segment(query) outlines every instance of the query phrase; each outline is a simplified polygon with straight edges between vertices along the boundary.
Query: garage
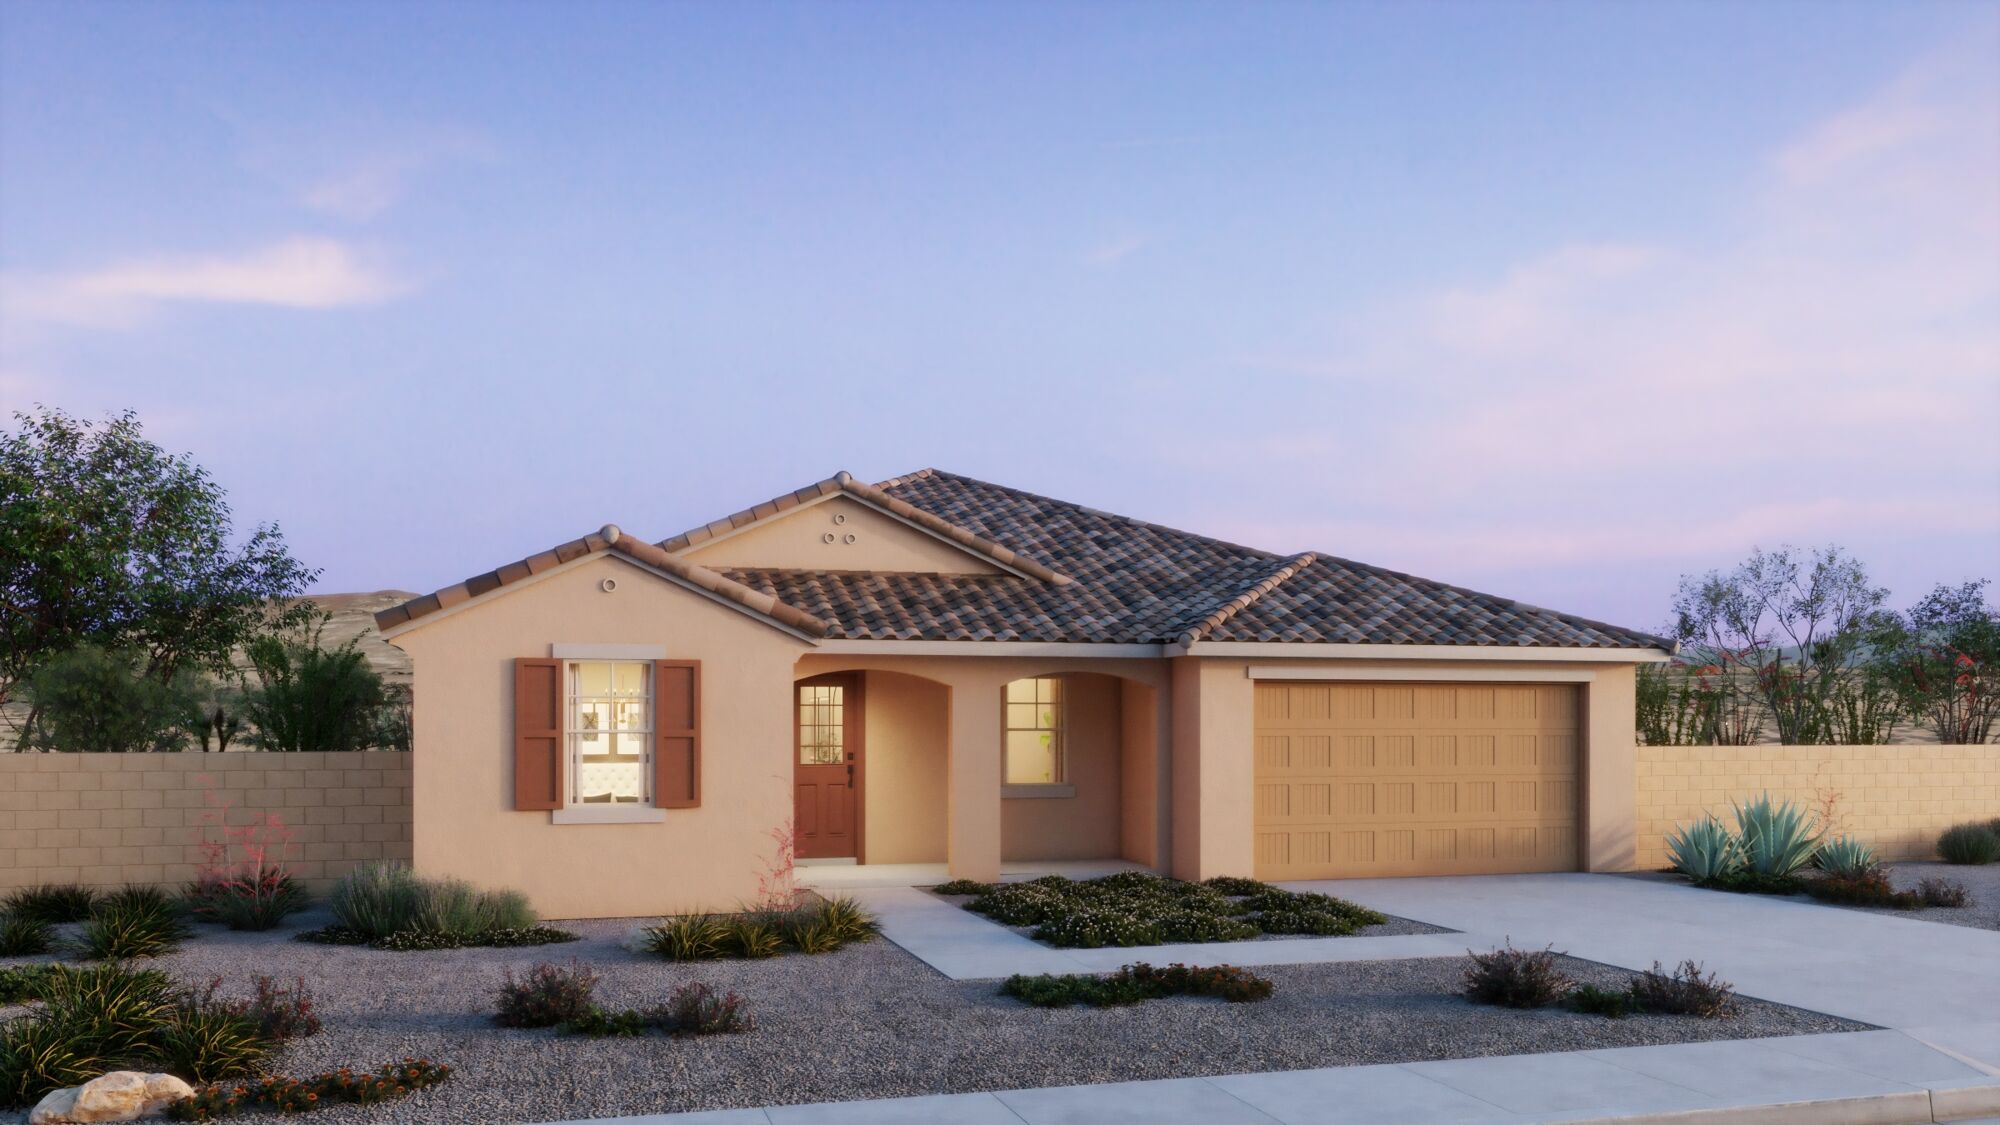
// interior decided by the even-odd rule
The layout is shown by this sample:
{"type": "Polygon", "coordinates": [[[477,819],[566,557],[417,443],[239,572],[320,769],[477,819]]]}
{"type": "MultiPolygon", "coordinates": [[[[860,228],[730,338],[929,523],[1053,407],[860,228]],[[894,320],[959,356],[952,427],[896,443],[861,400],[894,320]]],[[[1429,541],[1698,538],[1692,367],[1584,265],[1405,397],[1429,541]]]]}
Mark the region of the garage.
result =
{"type": "Polygon", "coordinates": [[[1255,870],[1266,880],[1570,871],[1578,868],[1580,690],[1574,684],[1259,681],[1255,689],[1255,870]]]}

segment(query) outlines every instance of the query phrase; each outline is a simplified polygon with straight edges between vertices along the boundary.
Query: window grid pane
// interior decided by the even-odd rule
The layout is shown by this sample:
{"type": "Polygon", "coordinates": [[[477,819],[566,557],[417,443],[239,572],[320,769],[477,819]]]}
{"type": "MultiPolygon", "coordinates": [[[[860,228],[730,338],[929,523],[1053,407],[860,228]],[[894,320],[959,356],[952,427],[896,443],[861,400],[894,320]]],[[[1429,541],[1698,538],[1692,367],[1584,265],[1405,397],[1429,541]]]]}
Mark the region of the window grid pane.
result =
{"type": "Polygon", "coordinates": [[[845,760],[844,737],[844,687],[840,685],[802,685],[798,688],[799,736],[800,764],[838,764],[845,760]]]}
{"type": "Polygon", "coordinates": [[[650,801],[652,738],[651,662],[623,661],[572,661],[567,666],[568,713],[567,738],[570,804],[642,804],[650,801]]]}
{"type": "Polygon", "coordinates": [[[1050,676],[1019,680],[1006,685],[1003,721],[1005,767],[1004,776],[1008,784],[1042,784],[1063,782],[1065,773],[1062,705],[1062,677],[1050,676]]]}

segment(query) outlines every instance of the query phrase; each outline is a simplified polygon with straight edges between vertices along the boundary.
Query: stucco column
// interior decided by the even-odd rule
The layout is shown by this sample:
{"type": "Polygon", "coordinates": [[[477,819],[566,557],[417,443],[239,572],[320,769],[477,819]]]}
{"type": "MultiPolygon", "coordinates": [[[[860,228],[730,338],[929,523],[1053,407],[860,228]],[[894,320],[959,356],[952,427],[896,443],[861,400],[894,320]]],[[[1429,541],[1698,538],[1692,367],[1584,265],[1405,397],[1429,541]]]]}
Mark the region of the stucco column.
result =
{"type": "Polygon", "coordinates": [[[986,882],[998,881],[1001,863],[1002,699],[1003,678],[968,670],[951,681],[947,794],[947,856],[950,876],[986,882]]]}
{"type": "Polygon", "coordinates": [[[1630,664],[1597,668],[1585,692],[1583,738],[1586,757],[1583,766],[1583,869],[1590,871],[1625,871],[1635,868],[1637,860],[1637,796],[1635,715],[1636,703],[1636,668],[1630,664]]]}

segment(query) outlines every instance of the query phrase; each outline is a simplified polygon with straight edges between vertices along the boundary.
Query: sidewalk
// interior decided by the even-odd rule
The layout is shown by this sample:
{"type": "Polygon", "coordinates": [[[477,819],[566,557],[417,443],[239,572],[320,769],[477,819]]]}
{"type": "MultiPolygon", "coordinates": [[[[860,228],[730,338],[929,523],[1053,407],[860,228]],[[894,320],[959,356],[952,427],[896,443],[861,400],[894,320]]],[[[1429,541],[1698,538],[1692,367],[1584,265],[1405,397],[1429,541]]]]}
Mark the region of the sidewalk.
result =
{"type": "Polygon", "coordinates": [[[1437,1125],[1449,1122],[1491,1125],[1596,1121],[1756,1122],[1760,1125],[1901,1125],[2000,1114],[2000,1076],[1985,1074],[1894,1030],[1266,1073],[604,1119],[593,1125],[1168,1125],[1437,1125]]]}

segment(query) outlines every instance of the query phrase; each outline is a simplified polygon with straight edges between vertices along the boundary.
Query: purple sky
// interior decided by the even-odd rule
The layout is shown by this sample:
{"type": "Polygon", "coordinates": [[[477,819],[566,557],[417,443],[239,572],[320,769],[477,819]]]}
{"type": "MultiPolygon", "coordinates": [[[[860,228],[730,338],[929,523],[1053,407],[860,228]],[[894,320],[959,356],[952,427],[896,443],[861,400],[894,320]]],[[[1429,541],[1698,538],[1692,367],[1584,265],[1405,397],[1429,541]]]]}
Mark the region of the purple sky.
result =
{"type": "Polygon", "coordinates": [[[656,539],[844,469],[873,480],[932,465],[1279,551],[1318,549],[1644,628],[1661,624],[1678,574],[1731,564],[1756,544],[1846,544],[1906,603],[1934,583],[2000,574],[2000,19],[1990,5],[1939,3],[1255,5],[63,4],[18,1],[0,9],[0,409],[138,410],[154,439],[211,467],[245,522],[277,520],[328,591],[437,587],[611,522],[656,539]]]}

